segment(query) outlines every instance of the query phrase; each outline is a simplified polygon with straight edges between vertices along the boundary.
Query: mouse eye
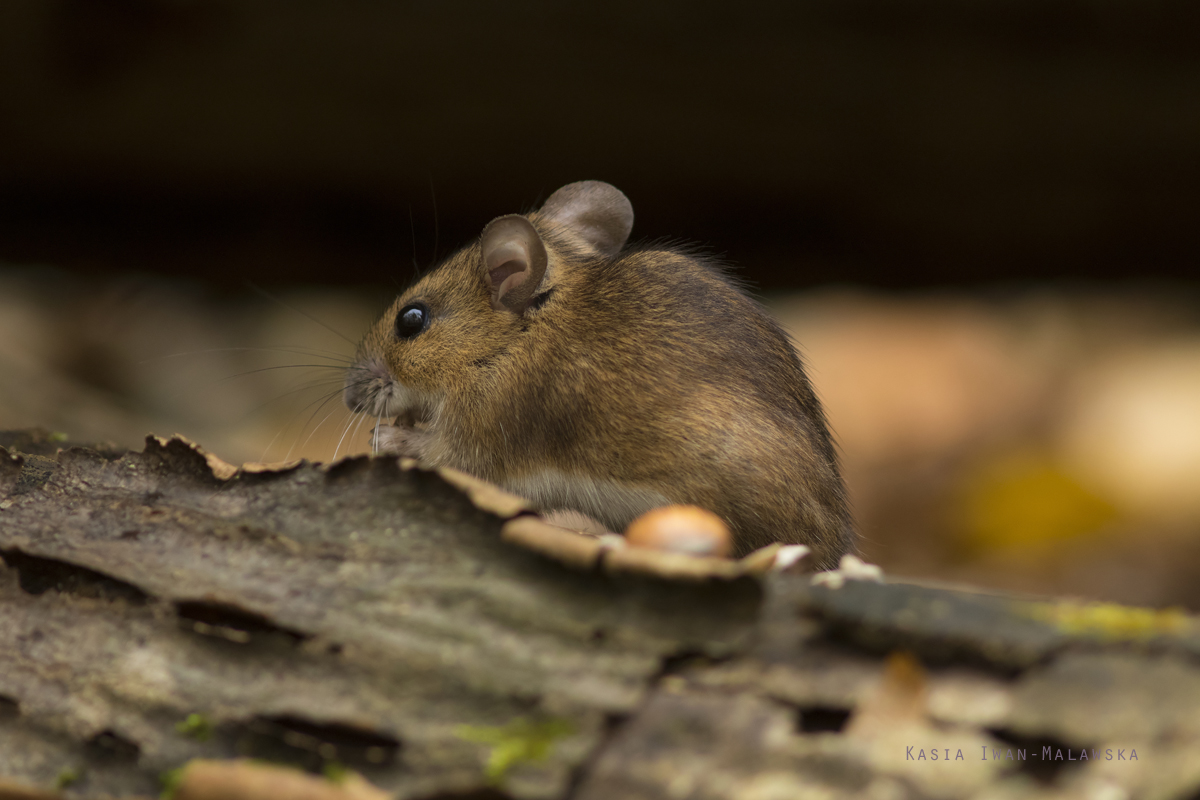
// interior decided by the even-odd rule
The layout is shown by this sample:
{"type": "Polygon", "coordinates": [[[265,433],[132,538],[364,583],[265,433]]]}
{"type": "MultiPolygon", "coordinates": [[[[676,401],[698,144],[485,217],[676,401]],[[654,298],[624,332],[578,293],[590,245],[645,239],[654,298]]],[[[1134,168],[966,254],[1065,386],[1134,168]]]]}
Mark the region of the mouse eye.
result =
{"type": "Polygon", "coordinates": [[[395,320],[395,331],[398,339],[408,339],[414,337],[424,331],[428,325],[430,315],[428,307],[421,303],[411,303],[400,310],[395,320]]]}

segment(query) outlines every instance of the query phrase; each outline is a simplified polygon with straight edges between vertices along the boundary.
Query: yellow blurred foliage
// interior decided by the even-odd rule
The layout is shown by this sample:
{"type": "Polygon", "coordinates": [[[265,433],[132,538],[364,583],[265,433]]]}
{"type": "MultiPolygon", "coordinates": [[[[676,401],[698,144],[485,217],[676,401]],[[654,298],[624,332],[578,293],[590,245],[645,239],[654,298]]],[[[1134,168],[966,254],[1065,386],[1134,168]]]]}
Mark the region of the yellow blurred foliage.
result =
{"type": "Polygon", "coordinates": [[[1117,511],[1111,503],[1088,490],[1044,454],[1033,450],[993,458],[969,474],[963,485],[959,506],[965,542],[972,550],[1035,549],[1098,531],[1116,519],[1117,511]]]}

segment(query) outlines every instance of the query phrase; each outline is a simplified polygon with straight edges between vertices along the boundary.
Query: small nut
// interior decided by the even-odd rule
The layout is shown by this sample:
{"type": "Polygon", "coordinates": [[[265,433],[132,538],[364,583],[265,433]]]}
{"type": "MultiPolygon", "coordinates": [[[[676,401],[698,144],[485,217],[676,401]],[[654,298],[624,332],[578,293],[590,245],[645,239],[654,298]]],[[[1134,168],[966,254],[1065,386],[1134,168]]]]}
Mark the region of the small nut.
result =
{"type": "Polygon", "coordinates": [[[728,527],[720,517],[700,507],[688,505],[672,505],[654,509],[635,519],[625,531],[625,539],[630,546],[643,547],[684,554],[713,557],[728,557],[732,549],[732,537],[728,527]]]}

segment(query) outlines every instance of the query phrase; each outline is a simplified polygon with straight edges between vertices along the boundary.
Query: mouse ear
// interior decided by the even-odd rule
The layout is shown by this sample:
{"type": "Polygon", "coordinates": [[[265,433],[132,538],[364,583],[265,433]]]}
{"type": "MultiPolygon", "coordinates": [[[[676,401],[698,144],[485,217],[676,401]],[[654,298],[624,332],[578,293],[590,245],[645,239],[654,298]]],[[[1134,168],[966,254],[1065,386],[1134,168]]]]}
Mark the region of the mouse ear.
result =
{"type": "Polygon", "coordinates": [[[486,226],[481,235],[482,264],[485,274],[485,279],[491,290],[491,301],[494,309],[522,313],[541,284],[546,271],[548,258],[544,244],[529,220],[520,215],[510,215],[496,218],[486,226]]]}
{"type": "Polygon", "coordinates": [[[540,218],[565,228],[603,256],[614,257],[625,245],[633,225],[633,207],[622,192],[611,185],[600,181],[581,181],[564,186],[552,194],[538,212],[540,218]]]}

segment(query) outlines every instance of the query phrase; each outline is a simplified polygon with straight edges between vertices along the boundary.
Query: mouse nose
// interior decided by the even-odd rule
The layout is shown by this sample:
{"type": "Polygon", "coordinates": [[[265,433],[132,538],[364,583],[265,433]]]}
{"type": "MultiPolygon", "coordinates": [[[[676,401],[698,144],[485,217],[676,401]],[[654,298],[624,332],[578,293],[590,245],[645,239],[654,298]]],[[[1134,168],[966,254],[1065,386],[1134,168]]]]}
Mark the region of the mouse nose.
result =
{"type": "Polygon", "coordinates": [[[352,411],[357,412],[365,410],[378,392],[380,387],[387,376],[386,367],[373,359],[366,362],[354,365],[348,369],[345,378],[343,396],[344,404],[352,411]]]}

